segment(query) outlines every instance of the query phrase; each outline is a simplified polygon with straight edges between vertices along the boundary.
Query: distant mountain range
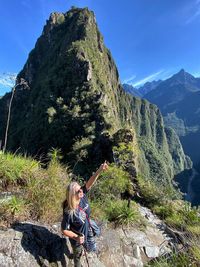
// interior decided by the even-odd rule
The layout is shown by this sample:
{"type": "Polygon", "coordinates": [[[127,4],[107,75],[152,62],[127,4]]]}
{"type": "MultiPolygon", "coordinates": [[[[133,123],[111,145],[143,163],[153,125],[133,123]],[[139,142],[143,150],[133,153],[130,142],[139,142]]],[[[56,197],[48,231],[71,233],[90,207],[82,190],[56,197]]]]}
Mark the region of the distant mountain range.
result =
{"type": "Polygon", "coordinates": [[[200,162],[200,149],[196,149],[200,146],[200,79],[193,76],[182,69],[181,71],[174,75],[170,78],[166,80],[161,82],[155,89],[150,91],[142,97],[157,105],[160,109],[165,119],[165,124],[172,127],[176,131],[180,138],[183,145],[185,151],[192,159],[194,163],[200,162]]]}
{"type": "Polygon", "coordinates": [[[157,105],[160,109],[164,117],[165,124],[173,128],[179,136],[182,143],[185,151],[192,159],[194,163],[198,163],[200,160],[200,149],[196,149],[200,146],[200,78],[196,78],[187,72],[183,69],[182,69],[171,77],[163,81],[159,80],[159,81],[148,82],[141,87],[133,90],[133,87],[127,85],[123,85],[124,89],[128,92],[138,96],[142,97],[157,105]]]}
{"type": "Polygon", "coordinates": [[[142,97],[143,96],[138,89],[129,84],[124,84],[122,85],[125,91],[130,94],[137,97],[142,97]]]}
{"type": "MultiPolygon", "coordinates": [[[[180,71],[168,79],[162,81],[147,83],[142,87],[137,89],[138,93],[142,97],[146,99],[152,103],[156,104],[160,109],[164,118],[165,125],[174,129],[179,136],[181,142],[183,146],[185,153],[190,156],[195,166],[199,171],[200,161],[200,78],[196,78],[187,72],[183,68],[180,71]]],[[[193,189],[196,193],[196,198],[193,203],[199,203],[199,196],[198,198],[200,183],[200,176],[197,176],[193,183],[193,189]]],[[[123,88],[126,90],[127,86],[123,88]]],[[[131,92],[131,89],[128,90],[131,92]]]]}
{"type": "Polygon", "coordinates": [[[163,80],[159,80],[157,81],[147,82],[142,86],[138,88],[136,88],[129,84],[124,83],[123,86],[123,87],[126,92],[135,96],[142,97],[146,94],[155,89],[162,81],[163,80]]]}
{"type": "Polygon", "coordinates": [[[200,91],[200,79],[194,77],[190,74],[186,72],[182,69],[181,71],[174,75],[170,78],[162,82],[152,90],[148,92],[148,93],[144,95],[145,98],[159,106],[164,116],[165,115],[175,111],[179,105],[180,102],[190,95],[193,95],[193,93],[200,91]]]}

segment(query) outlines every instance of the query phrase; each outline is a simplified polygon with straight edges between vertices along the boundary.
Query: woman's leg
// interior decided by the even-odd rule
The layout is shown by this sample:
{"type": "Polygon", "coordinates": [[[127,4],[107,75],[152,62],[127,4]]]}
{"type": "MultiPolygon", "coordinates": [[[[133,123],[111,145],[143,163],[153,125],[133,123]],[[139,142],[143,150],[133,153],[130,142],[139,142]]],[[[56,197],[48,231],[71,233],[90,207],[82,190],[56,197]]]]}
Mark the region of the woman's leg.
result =
{"type": "Polygon", "coordinates": [[[81,258],[83,249],[82,245],[77,245],[79,246],[72,246],[73,252],[74,265],[75,267],[79,267],[83,266],[81,264],[81,258]]]}

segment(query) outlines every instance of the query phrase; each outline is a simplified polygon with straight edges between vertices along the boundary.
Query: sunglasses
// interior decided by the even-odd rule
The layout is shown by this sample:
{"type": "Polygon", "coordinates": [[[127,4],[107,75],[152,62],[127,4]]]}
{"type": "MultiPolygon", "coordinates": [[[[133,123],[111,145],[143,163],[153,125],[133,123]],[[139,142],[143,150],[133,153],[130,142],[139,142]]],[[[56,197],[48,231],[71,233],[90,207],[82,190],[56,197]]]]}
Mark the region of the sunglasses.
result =
{"type": "Polygon", "coordinates": [[[79,190],[74,193],[78,195],[80,193],[82,193],[82,189],[80,188],[79,190]]]}

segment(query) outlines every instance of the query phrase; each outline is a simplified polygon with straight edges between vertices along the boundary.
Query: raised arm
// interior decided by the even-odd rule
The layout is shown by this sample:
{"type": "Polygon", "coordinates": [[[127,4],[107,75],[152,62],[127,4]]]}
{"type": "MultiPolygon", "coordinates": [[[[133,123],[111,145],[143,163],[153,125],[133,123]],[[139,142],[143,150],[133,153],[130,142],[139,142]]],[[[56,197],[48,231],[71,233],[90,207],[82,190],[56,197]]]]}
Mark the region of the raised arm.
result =
{"type": "Polygon", "coordinates": [[[108,168],[108,163],[107,165],[106,161],[102,164],[101,164],[97,171],[92,175],[86,183],[86,189],[89,190],[93,185],[97,179],[100,173],[108,168]]]}

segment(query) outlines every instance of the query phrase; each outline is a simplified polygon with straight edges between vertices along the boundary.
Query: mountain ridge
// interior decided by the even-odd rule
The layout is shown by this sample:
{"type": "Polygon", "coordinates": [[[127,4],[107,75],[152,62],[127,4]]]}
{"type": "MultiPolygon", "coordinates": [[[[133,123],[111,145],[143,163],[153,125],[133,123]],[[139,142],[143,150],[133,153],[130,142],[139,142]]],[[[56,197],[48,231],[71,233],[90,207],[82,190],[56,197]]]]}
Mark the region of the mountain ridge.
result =
{"type": "Polygon", "coordinates": [[[198,140],[200,124],[200,118],[199,114],[200,106],[199,101],[200,91],[200,87],[199,78],[196,78],[182,69],[181,71],[174,75],[170,78],[161,83],[155,90],[150,92],[143,97],[147,99],[158,106],[160,108],[165,120],[166,125],[173,128],[176,132],[181,138],[182,143],[186,153],[191,156],[196,164],[200,159],[200,154],[195,152],[196,150],[196,140],[198,140]],[[189,137],[191,134],[191,138],[189,137]]]}
{"type": "MultiPolygon", "coordinates": [[[[47,23],[33,50],[31,51],[22,71],[17,76],[17,88],[14,96],[8,142],[8,150],[36,155],[47,154],[51,147],[61,148],[67,162],[84,173],[93,160],[97,164],[103,160],[113,161],[112,150],[113,143],[112,139],[114,134],[122,128],[132,129],[135,142],[140,145],[140,153],[134,158],[135,166],[138,157],[139,165],[145,176],[154,176],[167,181],[173,178],[174,174],[192,166],[184,154],[180,145],[173,151],[173,146],[169,147],[170,140],[166,135],[162,117],[158,108],[145,100],[137,99],[125,93],[120,83],[118,71],[110,52],[104,45],[102,36],[98,29],[94,13],[86,9],[75,8],[65,13],[52,13],[47,23]],[[174,168],[173,155],[176,155],[177,168],[174,168]],[[24,79],[26,83],[20,84],[20,79],[24,79]]],[[[0,118],[1,127],[0,135],[2,140],[5,129],[5,115],[0,118]]],[[[8,100],[9,94],[1,100],[2,115],[8,100]]]]}

